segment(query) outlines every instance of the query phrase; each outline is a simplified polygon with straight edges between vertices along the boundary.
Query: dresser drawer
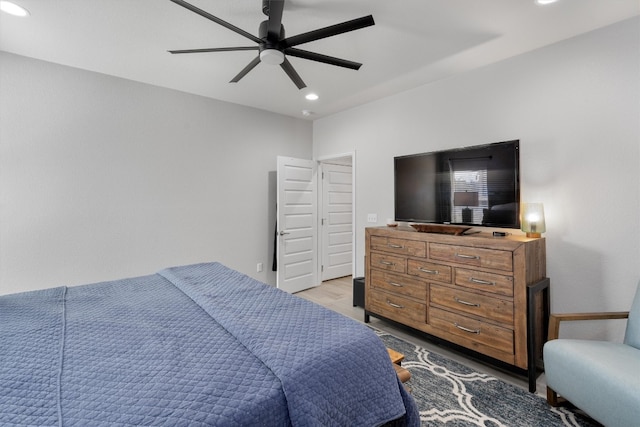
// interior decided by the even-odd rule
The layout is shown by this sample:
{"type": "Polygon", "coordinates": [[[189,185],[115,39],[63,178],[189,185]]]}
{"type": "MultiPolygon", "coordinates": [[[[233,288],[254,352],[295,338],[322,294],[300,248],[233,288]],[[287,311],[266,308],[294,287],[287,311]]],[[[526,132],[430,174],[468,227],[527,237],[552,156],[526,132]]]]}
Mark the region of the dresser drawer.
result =
{"type": "Polygon", "coordinates": [[[382,253],[371,253],[371,267],[386,270],[392,271],[400,273],[406,273],[406,258],[386,254],[382,253]]]}
{"type": "Polygon", "coordinates": [[[372,250],[388,252],[401,255],[420,257],[426,257],[426,243],[424,242],[404,239],[379,236],[371,236],[370,247],[372,250]]]}
{"type": "Polygon", "coordinates": [[[390,319],[400,321],[406,324],[420,324],[424,325],[426,322],[426,305],[397,295],[369,288],[369,291],[366,296],[367,300],[367,309],[390,319]]]}
{"type": "Polygon", "coordinates": [[[496,250],[435,243],[430,243],[429,248],[429,259],[448,261],[472,266],[488,268],[506,271],[513,271],[513,255],[511,251],[496,250]]]}
{"type": "Polygon", "coordinates": [[[454,335],[498,350],[505,353],[514,354],[514,335],[512,330],[469,318],[460,314],[455,313],[431,307],[429,309],[429,324],[433,327],[441,330],[448,334],[454,335]]]}
{"type": "Polygon", "coordinates": [[[459,268],[455,268],[455,284],[466,288],[484,291],[511,297],[514,292],[513,277],[474,270],[459,268]]]}
{"type": "Polygon", "coordinates": [[[500,299],[433,284],[430,287],[430,306],[436,305],[449,308],[454,311],[470,314],[506,324],[513,325],[513,301],[500,299]]]}
{"type": "Polygon", "coordinates": [[[427,287],[426,283],[417,279],[413,279],[400,275],[372,269],[371,272],[371,286],[394,293],[399,293],[407,297],[417,299],[426,304],[427,287]]]}
{"type": "Polygon", "coordinates": [[[419,260],[409,259],[407,263],[407,272],[408,274],[436,281],[447,283],[452,283],[452,267],[445,265],[419,260]]]}

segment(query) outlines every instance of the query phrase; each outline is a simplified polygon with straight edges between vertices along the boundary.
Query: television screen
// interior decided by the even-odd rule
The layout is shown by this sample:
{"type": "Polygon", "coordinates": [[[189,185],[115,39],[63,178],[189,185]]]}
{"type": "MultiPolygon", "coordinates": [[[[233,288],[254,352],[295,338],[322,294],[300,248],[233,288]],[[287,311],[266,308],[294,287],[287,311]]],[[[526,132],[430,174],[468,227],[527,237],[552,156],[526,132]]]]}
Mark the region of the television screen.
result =
{"type": "Polygon", "coordinates": [[[450,150],[396,157],[394,159],[395,183],[395,220],[408,222],[454,224],[514,228],[520,228],[519,208],[520,204],[519,185],[519,140],[508,141],[450,150]]]}

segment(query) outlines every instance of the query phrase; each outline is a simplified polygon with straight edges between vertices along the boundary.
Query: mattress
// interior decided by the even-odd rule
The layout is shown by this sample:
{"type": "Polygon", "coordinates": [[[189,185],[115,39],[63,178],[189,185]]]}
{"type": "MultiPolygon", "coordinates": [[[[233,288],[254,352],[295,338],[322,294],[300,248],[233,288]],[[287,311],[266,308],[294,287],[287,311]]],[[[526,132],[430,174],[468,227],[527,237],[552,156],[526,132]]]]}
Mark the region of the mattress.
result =
{"type": "Polygon", "coordinates": [[[228,426],[379,426],[398,419],[401,425],[420,425],[415,404],[399,382],[381,340],[366,326],[322,307],[259,282],[216,262],[170,268],[152,275],[74,287],[61,287],[0,297],[0,425],[75,426],[151,425],[228,426]]]}

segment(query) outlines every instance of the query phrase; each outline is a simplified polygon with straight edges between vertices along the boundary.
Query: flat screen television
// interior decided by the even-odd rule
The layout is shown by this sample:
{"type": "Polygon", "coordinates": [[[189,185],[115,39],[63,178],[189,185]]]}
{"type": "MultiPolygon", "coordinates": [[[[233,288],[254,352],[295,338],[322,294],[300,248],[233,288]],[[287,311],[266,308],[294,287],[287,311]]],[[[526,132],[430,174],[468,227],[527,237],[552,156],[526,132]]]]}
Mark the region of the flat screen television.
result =
{"type": "Polygon", "coordinates": [[[394,190],[395,220],[405,222],[448,224],[510,228],[520,228],[519,140],[513,140],[463,148],[395,157],[394,162],[395,183],[394,190]]]}

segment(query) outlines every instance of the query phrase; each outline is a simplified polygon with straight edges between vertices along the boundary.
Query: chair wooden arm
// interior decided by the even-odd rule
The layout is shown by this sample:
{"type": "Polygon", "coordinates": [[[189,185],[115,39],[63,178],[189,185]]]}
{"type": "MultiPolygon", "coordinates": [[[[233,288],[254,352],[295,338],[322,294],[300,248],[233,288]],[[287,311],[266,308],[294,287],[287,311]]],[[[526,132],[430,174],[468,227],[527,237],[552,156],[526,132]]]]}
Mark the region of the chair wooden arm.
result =
{"type": "Polygon", "coordinates": [[[548,340],[558,339],[559,334],[559,327],[561,321],[593,320],[623,319],[628,318],[629,312],[597,312],[595,313],[571,313],[551,314],[549,320],[548,340]]]}

